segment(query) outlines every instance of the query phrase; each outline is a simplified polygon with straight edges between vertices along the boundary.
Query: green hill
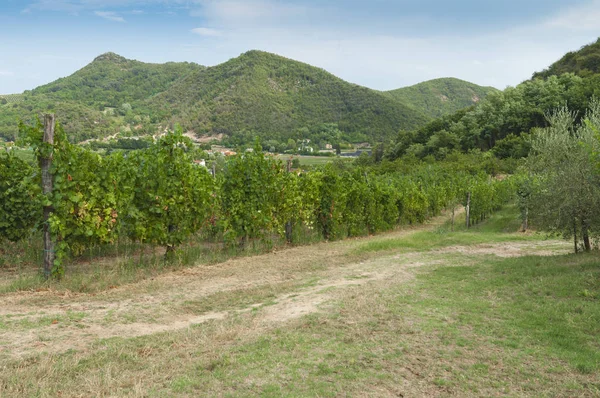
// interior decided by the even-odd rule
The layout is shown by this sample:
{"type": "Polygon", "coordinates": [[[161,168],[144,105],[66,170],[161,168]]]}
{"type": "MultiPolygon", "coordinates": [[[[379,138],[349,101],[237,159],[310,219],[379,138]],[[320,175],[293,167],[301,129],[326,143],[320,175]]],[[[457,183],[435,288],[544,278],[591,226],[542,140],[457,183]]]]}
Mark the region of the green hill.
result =
{"type": "Polygon", "coordinates": [[[398,130],[414,128],[429,120],[423,113],[380,92],[346,82],[321,69],[266,52],[250,51],[222,64],[194,72],[174,84],[167,90],[151,99],[148,104],[158,114],[199,134],[217,134],[234,135],[246,132],[256,132],[267,138],[285,139],[289,137],[302,135],[297,129],[311,129],[326,122],[336,124],[341,131],[358,139],[380,140],[394,135],[398,130]]]}
{"type": "Polygon", "coordinates": [[[204,67],[193,63],[178,63],[152,64],[128,59],[113,53],[106,53],[95,58],[93,62],[71,75],[30,91],[32,96],[43,94],[50,99],[73,101],[101,110],[105,107],[118,107],[126,103],[133,105],[167,89],[176,81],[192,72],[204,69],[204,67]]]}
{"type": "Polygon", "coordinates": [[[42,112],[55,112],[73,141],[110,136],[117,133],[139,135],[151,133],[177,124],[200,135],[218,136],[233,145],[250,143],[257,135],[274,147],[289,145],[290,140],[309,139],[324,143],[371,141],[387,140],[401,130],[411,130],[422,126],[436,116],[470,105],[493,90],[455,79],[439,79],[388,92],[381,92],[349,83],[317,67],[261,51],[250,51],[222,64],[207,68],[193,63],[152,64],[128,59],[113,53],[102,54],[86,66],[71,75],[16,96],[4,96],[0,100],[0,139],[15,139],[18,119],[30,122],[42,112]]]}
{"type": "Polygon", "coordinates": [[[55,112],[58,119],[73,141],[78,141],[106,136],[128,129],[132,126],[141,133],[152,131],[153,127],[148,110],[143,108],[144,101],[169,87],[175,82],[193,71],[200,70],[205,67],[191,63],[178,63],[152,64],[126,59],[113,53],[107,53],[99,56],[92,62],[73,74],[19,95],[0,96],[7,101],[0,100],[0,139],[11,140],[16,138],[18,120],[22,119],[29,123],[33,122],[35,117],[45,112],[55,112]]]}
{"type": "Polygon", "coordinates": [[[414,131],[400,133],[394,143],[386,148],[387,158],[392,160],[406,155],[420,157],[433,156],[439,159],[446,157],[454,151],[468,152],[474,149],[491,150],[499,158],[521,158],[527,156],[530,146],[529,137],[548,125],[547,115],[566,105],[574,114],[577,121],[584,117],[588,108],[595,98],[600,98],[600,39],[593,43],[585,46],[577,51],[570,52],[544,70],[533,74],[533,78],[523,82],[515,87],[509,87],[502,91],[493,91],[474,106],[434,120],[414,131]]]}
{"type": "Polygon", "coordinates": [[[387,92],[390,96],[397,100],[410,105],[432,118],[436,118],[453,113],[461,109],[474,105],[484,98],[490,93],[498,90],[492,87],[484,87],[469,82],[454,78],[441,78],[420,83],[415,85],[394,90],[387,92]]]}
{"type": "Polygon", "coordinates": [[[533,78],[547,78],[554,75],[557,76],[567,73],[573,73],[582,77],[588,77],[600,73],[600,38],[595,42],[584,46],[577,51],[568,52],[559,60],[554,63],[544,70],[533,74],[533,78]]]}

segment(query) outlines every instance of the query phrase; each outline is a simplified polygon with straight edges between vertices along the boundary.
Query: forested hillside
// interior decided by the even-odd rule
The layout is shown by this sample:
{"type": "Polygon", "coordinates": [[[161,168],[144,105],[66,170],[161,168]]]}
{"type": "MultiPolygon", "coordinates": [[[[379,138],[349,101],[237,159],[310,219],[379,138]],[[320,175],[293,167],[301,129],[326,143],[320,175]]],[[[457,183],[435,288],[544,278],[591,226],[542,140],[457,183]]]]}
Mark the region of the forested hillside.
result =
{"type": "Polygon", "coordinates": [[[478,102],[494,90],[456,79],[438,79],[388,92],[381,92],[347,82],[319,68],[262,51],[250,51],[224,63],[209,68],[192,63],[151,64],[128,59],[113,53],[103,53],[86,66],[73,74],[19,95],[0,95],[0,139],[15,140],[19,118],[31,124],[37,114],[54,111],[71,139],[76,142],[116,135],[142,135],[164,130],[178,124],[200,136],[218,137],[230,145],[248,145],[258,136],[272,148],[280,150],[297,146],[296,141],[306,139],[323,144],[367,142],[375,143],[391,139],[401,130],[413,130],[424,125],[434,117],[445,115],[478,102]]]}
{"type": "Polygon", "coordinates": [[[499,91],[492,87],[484,87],[469,82],[454,78],[441,78],[427,81],[411,86],[389,91],[387,93],[394,98],[402,102],[410,105],[432,118],[436,118],[453,113],[461,109],[474,105],[491,93],[499,91]]]}
{"type": "Polygon", "coordinates": [[[548,115],[558,108],[567,106],[569,110],[575,113],[575,120],[579,121],[583,117],[593,98],[600,96],[600,75],[592,60],[600,56],[600,42],[587,45],[577,52],[571,52],[543,72],[535,73],[532,79],[505,90],[491,93],[476,105],[439,118],[416,130],[400,132],[397,138],[383,150],[387,159],[395,159],[404,156],[414,156],[421,159],[430,155],[440,160],[453,151],[490,150],[499,158],[521,158],[527,156],[531,147],[530,138],[540,128],[549,127],[548,115]]]}
{"type": "Polygon", "coordinates": [[[569,52],[545,70],[533,74],[533,78],[546,78],[567,73],[573,73],[583,77],[589,77],[599,73],[600,71],[600,37],[596,42],[583,46],[580,50],[569,52]]]}
{"type": "Polygon", "coordinates": [[[380,92],[346,82],[319,68],[260,51],[250,51],[225,63],[193,73],[149,101],[150,105],[161,118],[166,118],[200,134],[222,134],[231,135],[248,133],[261,135],[265,138],[285,140],[298,135],[298,129],[305,128],[309,129],[325,123],[335,123],[340,130],[354,140],[378,140],[393,136],[399,129],[411,129],[421,125],[429,119],[421,112],[380,92]]]}
{"type": "Polygon", "coordinates": [[[43,112],[55,112],[71,138],[75,141],[105,136],[116,133],[127,126],[137,126],[138,133],[150,132],[153,128],[149,110],[143,108],[143,101],[164,90],[177,80],[196,70],[205,68],[197,64],[187,63],[150,64],[124,58],[114,53],[107,53],[99,56],[91,63],[69,76],[24,93],[18,97],[8,96],[5,104],[0,99],[0,138],[11,140],[15,138],[19,118],[31,123],[36,115],[43,112]]]}
{"type": "Polygon", "coordinates": [[[14,141],[17,137],[19,119],[32,124],[38,116],[45,112],[51,112],[57,115],[71,138],[76,142],[91,138],[103,137],[119,131],[119,118],[88,106],[72,101],[52,99],[43,94],[34,96],[28,93],[23,95],[21,101],[13,103],[0,104],[0,140],[14,141]]]}
{"type": "Polygon", "coordinates": [[[30,94],[34,97],[44,93],[48,99],[74,101],[86,105],[98,110],[102,110],[106,107],[119,107],[127,103],[136,107],[140,102],[167,89],[176,81],[192,72],[204,69],[204,67],[196,64],[187,62],[179,63],[171,62],[163,64],[151,64],[125,58],[113,53],[106,53],[95,58],[93,62],[71,75],[60,79],[32,90],[30,94]]]}

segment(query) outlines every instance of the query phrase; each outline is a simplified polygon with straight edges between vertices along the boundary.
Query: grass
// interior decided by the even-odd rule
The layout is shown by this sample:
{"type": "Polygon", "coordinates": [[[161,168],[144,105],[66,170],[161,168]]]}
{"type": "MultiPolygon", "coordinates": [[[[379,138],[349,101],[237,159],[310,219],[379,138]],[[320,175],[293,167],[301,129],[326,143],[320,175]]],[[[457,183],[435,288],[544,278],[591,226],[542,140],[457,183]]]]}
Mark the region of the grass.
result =
{"type": "Polygon", "coordinates": [[[15,331],[24,331],[37,329],[52,325],[61,325],[58,327],[64,327],[71,324],[76,324],[86,317],[86,313],[69,311],[62,315],[45,315],[42,310],[40,314],[30,314],[34,316],[24,316],[14,317],[9,315],[5,316],[0,316],[0,331],[9,329],[15,331]]]}
{"type": "MultiPolygon", "coordinates": [[[[79,257],[70,260],[66,267],[65,275],[62,280],[45,280],[41,273],[42,252],[40,236],[36,236],[26,241],[16,243],[6,242],[4,248],[0,248],[0,294],[18,291],[47,290],[86,293],[94,293],[109,290],[122,285],[141,281],[194,264],[210,265],[224,262],[231,258],[249,256],[272,251],[274,247],[284,245],[274,237],[272,242],[251,242],[247,247],[225,246],[221,243],[209,243],[201,235],[195,236],[179,248],[174,259],[165,261],[163,248],[126,241],[120,242],[116,245],[110,245],[94,247],[79,257]]],[[[295,237],[300,244],[314,242],[314,232],[297,231],[295,237]]]]}
{"type": "Polygon", "coordinates": [[[288,155],[277,155],[277,158],[284,162],[291,158],[298,158],[301,165],[306,166],[324,165],[325,164],[330,163],[337,159],[341,159],[345,161],[349,162],[353,160],[353,158],[340,158],[333,156],[314,156],[296,155],[292,156],[288,155]]]}
{"type": "Polygon", "coordinates": [[[587,255],[567,255],[547,257],[530,256],[506,259],[488,258],[482,260],[475,266],[440,267],[419,278],[419,294],[403,298],[401,303],[413,305],[421,317],[428,320],[427,327],[433,330],[442,330],[450,336],[460,337],[461,330],[468,328],[487,338],[496,346],[524,352],[534,356],[563,359],[580,373],[600,373],[600,269],[596,253],[587,255]],[[429,316],[434,308],[438,316],[429,316]]]}
{"type": "MultiPolygon", "coordinates": [[[[365,274],[355,270],[355,257],[368,258],[391,272],[383,279],[327,291],[328,303],[319,311],[288,322],[265,325],[260,321],[265,308],[235,313],[222,320],[209,321],[186,329],[131,338],[100,339],[85,349],[52,354],[42,352],[22,360],[3,358],[0,352],[0,396],[179,396],[268,397],[323,396],[600,396],[600,263],[596,253],[501,258],[493,254],[430,250],[457,245],[479,246],[515,243],[547,246],[542,235],[519,233],[515,207],[508,206],[474,229],[450,232],[448,225],[395,238],[386,235],[329,244],[347,262],[338,268],[344,279],[360,282],[365,274]],[[391,254],[410,252],[414,259],[424,262],[420,268],[406,268],[406,261],[391,254]],[[393,273],[395,269],[412,273],[412,279],[406,279],[405,272],[393,273]]],[[[229,308],[244,308],[258,300],[273,304],[282,295],[316,284],[315,271],[291,276],[288,282],[259,289],[244,287],[194,300],[184,298],[177,310],[193,314],[229,308]]],[[[0,342],[5,329],[31,330],[32,324],[22,325],[17,317],[0,318],[0,342]]],[[[60,323],[77,325],[89,319],[78,311],[61,316],[60,323]]],[[[43,329],[53,322],[52,314],[38,317],[40,342],[50,344],[43,329]]],[[[258,257],[248,261],[249,271],[266,259],[258,257]]],[[[307,256],[316,250],[310,247],[300,248],[307,256]]],[[[283,264],[271,273],[287,272],[283,264]]],[[[223,270],[223,277],[229,278],[233,271],[223,270]]]]}
{"type": "Polygon", "coordinates": [[[427,251],[433,249],[456,245],[469,245],[491,243],[514,242],[533,242],[546,239],[546,235],[538,233],[515,233],[520,230],[521,225],[514,205],[508,205],[496,213],[488,220],[482,223],[466,228],[464,214],[458,215],[455,219],[454,229],[449,221],[433,230],[420,231],[406,236],[388,239],[384,237],[367,241],[356,246],[352,253],[358,255],[369,255],[377,252],[420,251],[427,251]]]}
{"type": "Polygon", "coordinates": [[[534,256],[502,260],[485,258],[471,266],[434,267],[419,275],[417,285],[411,289],[393,284],[385,289],[349,293],[337,303],[332,313],[309,316],[293,327],[282,328],[246,344],[234,347],[209,360],[200,360],[171,386],[171,391],[192,395],[204,391],[244,392],[238,396],[337,396],[343,394],[360,395],[379,387],[388,392],[403,391],[396,383],[406,371],[430,380],[431,386],[420,394],[488,395],[489,391],[509,395],[558,395],[597,396],[600,392],[599,372],[600,368],[600,295],[600,266],[594,254],[557,256],[549,259],[534,256]],[[244,384],[249,379],[256,382],[244,384]]]}
{"type": "Polygon", "coordinates": [[[195,300],[187,300],[182,303],[178,310],[186,313],[198,315],[211,311],[218,311],[236,309],[245,309],[256,303],[267,302],[275,299],[280,295],[297,290],[303,284],[289,282],[287,283],[275,284],[236,290],[232,292],[220,292],[195,300]]]}
{"type": "Polygon", "coordinates": [[[543,269],[531,258],[484,262],[466,270],[459,266],[426,271],[418,277],[417,288],[391,284],[383,289],[357,289],[343,294],[330,312],[307,316],[296,322],[248,338],[244,335],[245,325],[252,322],[252,315],[227,321],[223,324],[211,323],[180,332],[129,339],[112,339],[99,342],[87,353],[71,352],[49,358],[43,356],[16,368],[12,378],[6,372],[0,379],[10,388],[17,386],[41,396],[92,392],[118,396],[135,395],[156,397],[167,396],[323,396],[369,396],[401,394],[408,396],[456,395],[463,396],[597,396],[600,392],[598,380],[598,302],[590,299],[576,318],[568,317],[582,303],[581,288],[596,288],[577,275],[589,273],[592,266],[597,280],[599,267],[591,256],[566,256],[572,259],[566,265],[563,257],[555,258],[543,269]],[[532,295],[532,287],[551,290],[554,294],[532,295]],[[534,284],[522,284],[520,278],[533,278],[534,284]],[[43,381],[38,385],[32,382],[37,378],[43,381]]]}
{"type": "MultiPolygon", "coordinates": [[[[34,155],[33,150],[29,149],[25,149],[18,147],[14,146],[9,149],[17,156],[15,157],[17,157],[27,162],[32,163],[34,162],[34,155]]],[[[0,141],[0,151],[4,152],[6,150],[5,148],[6,144],[0,141]]]]}

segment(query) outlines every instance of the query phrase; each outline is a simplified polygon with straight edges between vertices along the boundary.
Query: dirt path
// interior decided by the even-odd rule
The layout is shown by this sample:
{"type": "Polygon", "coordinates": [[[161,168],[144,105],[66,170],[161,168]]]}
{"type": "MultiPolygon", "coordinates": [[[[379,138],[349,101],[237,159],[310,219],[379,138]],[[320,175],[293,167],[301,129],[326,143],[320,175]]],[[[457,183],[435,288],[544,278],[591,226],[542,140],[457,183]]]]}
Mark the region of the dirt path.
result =
{"type": "MultiPolygon", "coordinates": [[[[367,261],[362,261],[352,254],[353,248],[370,238],[365,238],[293,248],[259,256],[233,259],[213,266],[196,266],[97,294],[78,294],[47,292],[25,292],[3,295],[0,311],[0,359],[20,358],[41,352],[59,353],[72,349],[85,351],[99,339],[115,337],[133,337],[182,329],[209,321],[218,322],[235,315],[254,312],[253,327],[258,330],[323,309],[336,290],[383,280],[406,281],[412,278],[417,267],[441,263],[445,253],[453,253],[465,256],[497,255],[502,257],[532,254],[548,255],[567,250],[562,242],[551,241],[508,243],[471,246],[455,246],[427,252],[414,252],[381,256],[376,254],[367,261]]],[[[388,233],[374,239],[396,238],[435,227],[445,219],[439,218],[424,226],[388,233]]]]}

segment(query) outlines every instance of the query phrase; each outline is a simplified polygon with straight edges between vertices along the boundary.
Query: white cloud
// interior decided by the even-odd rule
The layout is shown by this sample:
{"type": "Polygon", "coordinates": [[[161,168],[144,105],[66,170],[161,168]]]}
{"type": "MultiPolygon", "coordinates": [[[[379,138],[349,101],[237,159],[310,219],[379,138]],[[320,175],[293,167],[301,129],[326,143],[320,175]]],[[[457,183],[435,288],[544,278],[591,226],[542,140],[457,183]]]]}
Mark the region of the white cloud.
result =
{"type": "Polygon", "coordinates": [[[95,11],[94,14],[102,18],[112,21],[117,22],[121,22],[121,23],[125,22],[125,19],[114,12],[106,11],[95,11]]]}
{"type": "Polygon", "coordinates": [[[581,6],[570,8],[558,13],[547,21],[546,24],[549,28],[561,28],[571,30],[577,30],[581,31],[585,30],[592,31],[597,31],[599,26],[598,22],[600,19],[600,1],[596,0],[591,3],[581,6]]]}
{"type": "Polygon", "coordinates": [[[201,36],[212,37],[217,37],[222,35],[221,31],[209,28],[204,27],[201,27],[197,28],[191,29],[191,32],[197,34],[201,36]]]}
{"type": "Polygon", "coordinates": [[[0,76],[6,77],[9,76],[13,76],[14,74],[13,72],[5,70],[0,70],[0,76]]]}
{"type": "Polygon", "coordinates": [[[561,57],[565,52],[575,50],[600,35],[600,25],[591,21],[600,20],[600,0],[590,4],[558,10],[546,19],[528,22],[516,28],[490,29],[477,35],[457,33],[451,36],[444,34],[434,36],[428,31],[410,33],[411,37],[392,29],[383,29],[386,35],[378,34],[376,29],[369,29],[376,20],[365,25],[365,29],[341,18],[333,19],[337,11],[327,6],[321,8],[289,6],[273,0],[251,0],[243,2],[232,0],[202,0],[202,7],[193,14],[200,16],[213,28],[228,31],[217,47],[211,47],[210,62],[204,54],[201,63],[218,63],[251,49],[265,50],[321,67],[346,80],[377,89],[386,90],[417,83],[424,80],[442,77],[455,77],[479,84],[494,86],[501,89],[530,78],[533,72],[542,70],[561,57]],[[583,18],[584,24],[575,20],[583,18]]]}

